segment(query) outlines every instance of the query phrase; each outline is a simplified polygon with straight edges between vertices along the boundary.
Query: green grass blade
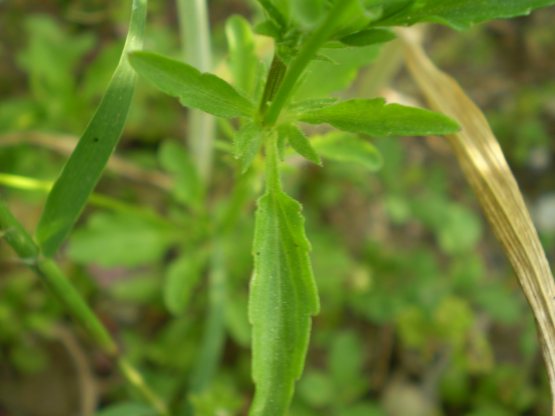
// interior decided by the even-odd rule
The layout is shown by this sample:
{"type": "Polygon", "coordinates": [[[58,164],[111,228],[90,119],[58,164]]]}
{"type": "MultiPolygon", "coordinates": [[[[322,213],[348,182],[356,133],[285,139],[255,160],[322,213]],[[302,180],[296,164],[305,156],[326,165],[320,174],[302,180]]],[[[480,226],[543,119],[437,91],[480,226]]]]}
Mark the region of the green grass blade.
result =
{"type": "Polygon", "coordinates": [[[49,195],[37,229],[37,238],[42,251],[50,257],[56,252],[73,227],[98,181],[122,133],[126,120],[133,94],[136,75],[127,60],[127,53],[142,47],[147,5],[147,0],[133,0],[131,20],[127,39],[118,65],[106,92],[96,112],[82,136],[76,148],[67,162],[49,195]]]}

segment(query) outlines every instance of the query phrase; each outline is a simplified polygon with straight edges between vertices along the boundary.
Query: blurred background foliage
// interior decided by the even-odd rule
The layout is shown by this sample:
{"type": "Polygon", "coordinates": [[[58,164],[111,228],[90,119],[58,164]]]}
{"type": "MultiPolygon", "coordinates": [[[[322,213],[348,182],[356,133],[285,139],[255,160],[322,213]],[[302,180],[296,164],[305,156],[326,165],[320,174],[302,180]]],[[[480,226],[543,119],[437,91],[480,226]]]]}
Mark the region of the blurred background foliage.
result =
{"type": "MultiPolygon", "coordinates": [[[[308,361],[291,410],[292,415],[390,416],[471,415],[544,415],[549,413],[550,399],[532,316],[508,265],[482,217],[447,144],[439,137],[374,140],[384,159],[383,168],[375,174],[363,163],[325,162],[325,169],[291,161],[301,168],[287,172],[285,185],[304,204],[315,272],[321,295],[322,312],[315,320],[308,361]]],[[[216,415],[245,415],[252,392],[249,358],[249,329],[246,313],[248,281],[251,271],[252,203],[238,209],[237,220],[217,245],[225,254],[226,296],[221,300],[223,337],[219,368],[214,372],[202,368],[205,320],[211,303],[206,264],[214,249],[205,239],[213,215],[219,215],[232,191],[235,162],[225,152],[217,151],[213,183],[207,192],[209,212],[201,204],[203,193],[184,145],[188,113],[174,100],[140,83],[117,156],[128,164],[107,171],[96,192],[111,198],[89,207],[61,257],[65,269],[128,354],[179,414],[216,415]]],[[[0,177],[2,192],[20,219],[33,230],[45,199],[44,191],[30,191],[7,174],[51,182],[66,160],[68,144],[84,130],[116,65],[127,23],[128,2],[52,0],[0,0],[0,177]]],[[[427,47],[438,64],[456,77],[487,114],[526,197],[551,262],[555,254],[555,166],[553,162],[555,129],[555,61],[554,10],[546,9],[527,17],[479,26],[463,33],[430,26],[427,47]]],[[[0,245],[0,415],[73,415],[88,400],[107,415],[151,413],[132,402],[120,404],[133,393],[125,391],[110,360],[94,351],[57,304],[5,245],[0,245]]],[[[374,49],[349,58],[345,66],[319,60],[299,93],[306,96],[327,95],[355,83],[345,94],[368,94],[376,71],[369,61],[381,62],[379,49],[374,49]]],[[[174,2],[151,2],[146,48],[177,57],[181,55],[174,2]]],[[[215,59],[220,71],[226,72],[225,19],[235,13],[256,18],[258,12],[250,1],[209,1],[215,59]]],[[[401,70],[379,91],[386,96],[416,101],[415,88],[401,70]]],[[[225,124],[217,132],[218,150],[230,146],[225,124]]]]}

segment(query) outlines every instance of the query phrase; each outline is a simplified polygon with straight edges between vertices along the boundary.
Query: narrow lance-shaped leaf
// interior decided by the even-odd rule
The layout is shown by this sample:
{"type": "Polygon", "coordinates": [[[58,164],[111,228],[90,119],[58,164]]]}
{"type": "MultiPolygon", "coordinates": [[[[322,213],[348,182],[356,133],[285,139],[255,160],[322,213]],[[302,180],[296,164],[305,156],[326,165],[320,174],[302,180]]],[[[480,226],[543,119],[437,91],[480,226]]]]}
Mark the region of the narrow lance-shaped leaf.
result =
{"type": "Polygon", "coordinates": [[[469,182],[473,188],[491,225],[516,273],[521,287],[533,311],[537,324],[545,363],[551,386],[552,400],[552,409],[551,414],[555,414],[555,299],[555,282],[543,249],[515,179],[506,161],[501,148],[482,112],[468,97],[455,80],[435,67],[418,44],[414,42],[404,32],[403,39],[410,71],[433,108],[460,119],[463,128],[460,133],[449,135],[448,138],[469,182]]]}
{"type": "Polygon", "coordinates": [[[319,156],[313,148],[308,138],[304,134],[297,126],[293,125],[284,125],[279,127],[279,134],[284,136],[288,139],[289,143],[294,150],[302,156],[316,164],[321,165],[321,161],[319,156]]]}
{"type": "Polygon", "coordinates": [[[210,73],[202,73],[191,65],[150,52],[135,52],[129,55],[129,59],[133,68],[138,73],[161,91],[171,96],[177,97],[184,106],[199,109],[216,116],[229,118],[233,117],[250,116],[254,113],[254,106],[247,98],[243,96],[224,80],[210,73]]]}
{"type": "Polygon", "coordinates": [[[234,157],[240,161],[241,171],[243,174],[249,168],[259,151],[264,137],[264,130],[257,124],[252,122],[248,122],[237,132],[234,138],[234,157]]]}
{"type": "MultiPolygon", "coordinates": [[[[252,373],[256,386],[255,398],[250,411],[250,416],[266,416],[285,415],[293,395],[295,382],[301,375],[308,346],[312,316],[319,311],[319,302],[309,257],[310,246],[305,234],[300,204],[284,193],[279,184],[279,179],[269,179],[267,192],[258,201],[253,249],[255,260],[255,270],[250,290],[249,319],[252,325],[252,340],[253,356],[252,373]]],[[[273,148],[268,158],[274,159],[267,164],[274,166],[267,173],[270,177],[277,178],[277,150],[273,148]]]]}
{"type": "Polygon", "coordinates": [[[374,29],[368,29],[357,32],[344,37],[339,40],[346,45],[351,46],[364,46],[383,43],[390,41],[395,39],[395,34],[389,30],[381,29],[374,29]]]}
{"type": "Polygon", "coordinates": [[[342,102],[319,109],[305,112],[298,115],[299,120],[314,124],[328,123],[341,130],[365,134],[378,137],[401,136],[422,136],[436,134],[444,134],[456,132],[459,128],[456,122],[444,115],[427,110],[395,104],[386,104],[384,98],[374,99],[356,99],[342,102]]]}
{"type": "Polygon", "coordinates": [[[528,14],[535,9],[555,4],[555,0],[483,0],[479,1],[473,0],[425,0],[423,1],[414,1],[411,6],[379,22],[380,25],[411,25],[420,22],[433,22],[448,25],[456,29],[464,29],[474,24],[489,20],[514,17],[528,14]]]}
{"type": "Polygon", "coordinates": [[[375,146],[368,141],[349,133],[334,131],[322,136],[318,136],[313,139],[312,143],[316,151],[325,159],[341,162],[360,165],[372,172],[379,170],[383,163],[383,158],[375,146]]]}
{"type": "Polygon", "coordinates": [[[120,60],[109,86],[96,112],[82,136],[76,148],[67,162],[49,195],[37,229],[37,237],[42,250],[46,255],[51,256],[55,253],[73,227],[98,181],[120,137],[124,127],[134,90],[135,75],[127,60],[127,53],[142,46],[147,7],[147,0],[133,0],[131,19],[128,35],[120,60]]]}

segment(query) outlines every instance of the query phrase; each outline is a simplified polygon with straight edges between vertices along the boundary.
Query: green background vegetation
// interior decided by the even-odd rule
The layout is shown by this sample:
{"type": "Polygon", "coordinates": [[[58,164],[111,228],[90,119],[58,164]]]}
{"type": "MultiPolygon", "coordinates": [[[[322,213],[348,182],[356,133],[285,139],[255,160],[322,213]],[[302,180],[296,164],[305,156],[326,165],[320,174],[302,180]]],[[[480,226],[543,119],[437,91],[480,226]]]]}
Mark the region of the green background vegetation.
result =
{"type": "MultiPolygon", "coordinates": [[[[321,305],[321,312],[314,320],[307,362],[291,410],[292,415],[376,416],[381,415],[548,415],[550,399],[532,317],[511,270],[477,209],[477,205],[443,138],[375,139],[384,163],[378,173],[367,159],[355,162],[325,161],[325,169],[296,160],[302,168],[285,173],[284,186],[303,203],[321,305]]],[[[236,162],[223,152],[216,152],[213,186],[209,191],[210,216],[202,209],[197,181],[183,146],[188,114],[177,102],[140,81],[117,155],[142,171],[138,178],[129,166],[107,171],[95,192],[111,198],[103,203],[90,205],[64,248],[62,266],[156,391],[185,415],[244,415],[252,398],[247,292],[252,266],[253,204],[243,208],[216,249],[225,252],[226,287],[225,302],[208,298],[209,287],[219,282],[205,277],[206,265],[215,248],[199,244],[213,220],[228,204],[236,162]],[[204,364],[206,339],[215,302],[224,332],[209,339],[222,347],[218,370],[204,364]],[[177,290],[187,295],[188,303],[172,298],[177,290]],[[185,283],[175,275],[191,276],[185,283]]],[[[68,139],[80,135],[95,109],[117,63],[128,19],[128,3],[99,1],[0,1],[0,183],[13,211],[29,229],[35,229],[45,198],[44,192],[28,191],[1,175],[6,173],[47,181],[54,181],[65,160],[68,139]]],[[[487,114],[535,216],[550,260],[555,256],[554,148],[555,104],[553,10],[546,9],[527,17],[479,26],[460,34],[438,27],[430,28],[429,48],[437,63],[456,77],[487,114]]],[[[71,415],[87,397],[96,399],[106,415],[117,415],[116,402],[129,414],[151,414],[131,401],[110,361],[97,352],[4,243],[0,247],[0,415],[71,415]],[[99,389],[95,394],[87,383],[94,378],[99,389]]],[[[354,83],[357,96],[371,90],[373,69],[365,66],[380,55],[377,47],[362,59],[352,56],[346,68],[322,60],[303,89],[325,95],[354,83]]],[[[151,2],[145,48],[176,57],[181,55],[173,2],[151,2]]],[[[254,9],[243,1],[211,1],[210,12],[216,64],[226,65],[225,19],[236,12],[251,17],[254,9]]],[[[400,72],[384,92],[413,97],[415,88],[400,72]]],[[[230,147],[224,126],[218,127],[218,149],[230,147]]]]}

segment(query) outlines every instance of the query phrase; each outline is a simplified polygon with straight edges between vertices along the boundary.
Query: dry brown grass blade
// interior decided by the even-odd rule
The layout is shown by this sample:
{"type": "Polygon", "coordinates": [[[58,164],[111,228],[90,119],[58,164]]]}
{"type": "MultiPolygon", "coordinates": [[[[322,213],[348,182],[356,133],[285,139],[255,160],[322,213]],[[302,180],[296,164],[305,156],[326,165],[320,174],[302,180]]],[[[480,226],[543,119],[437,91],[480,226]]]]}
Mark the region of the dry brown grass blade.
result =
{"type": "MultiPolygon", "coordinates": [[[[555,397],[555,286],[552,274],[544,252],[515,179],[504,157],[503,153],[482,112],[467,96],[457,82],[434,66],[418,43],[410,30],[402,30],[399,34],[403,42],[406,60],[411,74],[419,86],[432,108],[458,120],[462,127],[460,132],[448,137],[461,166],[479,201],[491,225],[515,271],[522,289],[532,309],[538,326],[542,349],[551,387],[552,397],[555,397]]],[[[555,415],[555,404],[551,413],[555,415]]]]}

